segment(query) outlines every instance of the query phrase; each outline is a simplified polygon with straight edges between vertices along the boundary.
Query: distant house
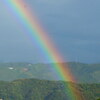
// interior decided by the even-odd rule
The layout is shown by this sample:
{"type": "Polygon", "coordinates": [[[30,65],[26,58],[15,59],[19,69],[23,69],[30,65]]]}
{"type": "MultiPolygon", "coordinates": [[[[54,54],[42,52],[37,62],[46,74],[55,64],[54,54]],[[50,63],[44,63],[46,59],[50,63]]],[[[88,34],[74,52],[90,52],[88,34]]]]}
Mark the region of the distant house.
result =
{"type": "Polygon", "coordinates": [[[11,70],[15,69],[13,67],[9,67],[10,71],[11,70]]]}
{"type": "Polygon", "coordinates": [[[26,72],[30,70],[27,68],[23,68],[23,72],[24,70],[26,72]]]}

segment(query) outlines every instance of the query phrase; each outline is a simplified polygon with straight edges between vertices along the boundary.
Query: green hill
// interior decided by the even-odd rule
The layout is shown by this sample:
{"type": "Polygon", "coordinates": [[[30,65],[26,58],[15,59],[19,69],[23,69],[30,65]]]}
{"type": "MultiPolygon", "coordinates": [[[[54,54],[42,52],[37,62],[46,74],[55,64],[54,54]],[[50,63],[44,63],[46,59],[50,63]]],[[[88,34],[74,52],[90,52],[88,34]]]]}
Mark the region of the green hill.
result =
{"type": "MultiPolygon", "coordinates": [[[[30,78],[44,79],[48,80],[61,80],[57,74],[53,67],[53,64],[38,64],[22,63],[0,63],[0,80],[8,81],[17,80],[15,79],[30,78]]],[[[80,63],[70,62],[69,64],[68,62],[69,67],[71,70],[73,75],[77,80],[77,82],[92,83],[99,83],[100,81],[100,64],[86,64],[80,63]]],[[[67,63],[63,63],[66,65],[64,66],[67,66],[67,63]]]]}
{"type": "MultiPolygon", "coordinates": [[[[64,86],[65,82],[59,81],[48,81],[44,80],[30,79],[20,79],[22,80],[18,80],[10,82],[5,82],[1,81],[0,84],[0,98],[4,100],[72,100],[68,98],[68,96],[70,92],[66,91],[64,86]]],[[[68,86],[68,84],[72,84],[74,88],[75,86],[78,92],[79,91],[80,91],[82,95],[83,100],[97,100],[100,96],[100,84],[78,84],[70,83],[66,83],[68,86]]]]}

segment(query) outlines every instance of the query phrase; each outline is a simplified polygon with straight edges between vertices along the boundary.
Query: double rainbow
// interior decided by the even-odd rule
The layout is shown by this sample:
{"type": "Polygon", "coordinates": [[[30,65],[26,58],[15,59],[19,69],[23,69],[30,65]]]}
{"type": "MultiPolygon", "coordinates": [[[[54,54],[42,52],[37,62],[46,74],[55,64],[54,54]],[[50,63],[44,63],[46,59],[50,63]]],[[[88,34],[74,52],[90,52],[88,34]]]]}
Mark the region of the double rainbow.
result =
{"type": "MultiPolygon", "coordinates": [[[[76,82],[76,81],[72,75],[70,69],[69,70],[68,66],[64,66],[64,64],[60,62],[63,62],[64,61],[59,53],[56,49],[54,45],[51,41],[48,35],[47,36],[47,32],[45,32],[37,20],[38,19],[34,16],[33,15],[30,9],[25,7],[26,3],[25,0],[3,0],[4,4],[8,7],[8,9],[15,18],[16,18],[22,27],[23,25],[25,29],[25,33],[29,35],[33,41],[35,41],[40,48],[41,48],[42,52],[44,52],[48,59],[52,62],[56,62],[53,66],[53,67],[59,76],[63,80],[65,81],[76,82]],[[58,63],[59,62],[61,63],[58,63]]],[[[68,84],[66,82],[65,86],[66,88],[66,92],[68,89],[69,93],[69,100],[83,100],[83,98],[81,94],[77,88],[74,87],[72,83],[68,84]]]]}

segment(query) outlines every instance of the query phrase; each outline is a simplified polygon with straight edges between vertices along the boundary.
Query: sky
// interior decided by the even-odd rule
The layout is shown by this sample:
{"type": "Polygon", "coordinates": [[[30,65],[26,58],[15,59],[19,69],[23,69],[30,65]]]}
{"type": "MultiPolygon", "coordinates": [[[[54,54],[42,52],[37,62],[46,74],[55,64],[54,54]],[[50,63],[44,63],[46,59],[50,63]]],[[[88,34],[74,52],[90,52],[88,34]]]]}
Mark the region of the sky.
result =
{"type": "MultiPolygon", "coordinates": [[[[27,4],[26,7],[30,7],[39,20],[44,29],[47,31],[50,37],[53,41],[56,47],[66,61],[72,61],[88,63],[100,63],[100,13],[100,0],[50,0],[26,0],[27,4]]],[[[6,5],[2,3],[2,0],[1,0],[0,7],[0,62],[33,62],[35,63],[40,62],[44,62],[48,63],[49,61],[42,57],[41,50],[38,50],[35,45],[28,37],[28,36],[24,34],[20,27],[16,22],[10,12],[6,9],[6,5]]]]}

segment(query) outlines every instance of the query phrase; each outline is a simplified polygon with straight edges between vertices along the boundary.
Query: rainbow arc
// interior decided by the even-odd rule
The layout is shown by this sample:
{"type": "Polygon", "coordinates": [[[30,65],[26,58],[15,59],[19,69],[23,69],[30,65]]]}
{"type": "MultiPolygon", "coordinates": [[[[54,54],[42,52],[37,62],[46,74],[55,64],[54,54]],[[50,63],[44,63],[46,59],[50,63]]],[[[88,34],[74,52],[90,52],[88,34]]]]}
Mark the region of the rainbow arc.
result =
{"type": "MultiPolygon", "coordinates": [[[[42,52],[44,52],[44,53],[50,61],[55,62],[52,67],[61,79],[65,81],[76,82],[75,78],[72,74],[69,68],[68,69],[68,65],[66,66],[62,63],[60,62],[64,62],[64,58],[63,60],[62,57],[58,51],[55,47],[47,33],[39,23],[36,17],[34,16],[29,8],[25,7],[25,5],[27,5],[25,1],[26,0],[3,0],[3,1],[5,5],[9,9],[6,9],[12,13],[9,14],[11,14],[17,19],[19,23],[22,27],[21,26],[22,30],[24,25],[25,30],[28,30],[24,33],[30,36],[32,40],[32,41],[36,42],[36,44],[40,47],[42,52]],[[59,62],[61,63],[58,63],[59,62]]],[[[73,83],[67,84],[66,82],[65,85],[66,91],[70,92],[69,93],[69,100],[83,100],[83,98],[81,94],[77,88],[77,87],[74,86],[73,83]]]]}

